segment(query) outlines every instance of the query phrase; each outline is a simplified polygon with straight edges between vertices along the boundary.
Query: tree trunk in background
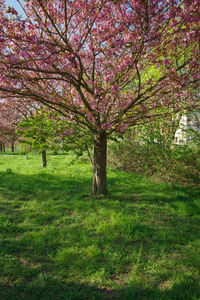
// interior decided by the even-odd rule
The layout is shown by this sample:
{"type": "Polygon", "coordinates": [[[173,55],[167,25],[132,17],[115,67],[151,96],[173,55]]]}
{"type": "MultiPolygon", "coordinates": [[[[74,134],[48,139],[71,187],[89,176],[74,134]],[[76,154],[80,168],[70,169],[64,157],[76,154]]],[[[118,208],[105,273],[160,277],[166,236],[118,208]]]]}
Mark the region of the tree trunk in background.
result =
{"type": "Polygon", "coordinates": [[[15,149],[14,144],[14,142],[12,142],[11,145],[11,149],[12,153],[13,153],[15,149]]]}
{"type": "Polygon", "coordinates": [[[3,152],[5,152],[5,144],[3,142],[3,152]]]}
{"type": "Polygon", "coordinates": [[[44,150],[41,152],[42,158],[42,166],[43,168],[46,167],[47,163],[46,156],[46,150],[44,150]]]}
{"type": "Polygon", "coordinates": [[[103,131],[96,135],[94,142],[94,153],[93,174],[93,180],[92,191],[94,195],[101,194],[107,195],[106,177],[106,173],[107,155],[107,138],[106,133],[107,132],[103,131]]]}
{"type": "Polygon", "coordinates": [[[3,145],[0,141],[0,152],[3,152],[3,145]]]}

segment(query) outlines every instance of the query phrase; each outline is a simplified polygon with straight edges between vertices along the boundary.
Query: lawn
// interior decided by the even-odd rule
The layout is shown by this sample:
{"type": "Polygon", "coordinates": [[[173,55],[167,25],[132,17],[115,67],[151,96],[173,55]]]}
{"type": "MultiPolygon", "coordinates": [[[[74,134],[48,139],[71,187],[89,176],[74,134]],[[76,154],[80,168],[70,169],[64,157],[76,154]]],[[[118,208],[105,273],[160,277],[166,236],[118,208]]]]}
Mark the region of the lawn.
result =
{"type": "Polygon", "coordinates": [[[200,197],[197,188],[173,186],[160,182],[154,182],[146,177],[120,171],[108,170],[108,188],[110,192],[106,198],[100,197],[95,198],[90,195],[92,176],[90,165],[80,161],[71,162],[75,159],[71,156],[49,156],[47,169],[41,169],[40,157],[36,155],[12,156],[0,155],[0,300],[8,300],[82,300],[103,299],[172,300],[187,299],[195,300],[200,299],[200,197]]]}

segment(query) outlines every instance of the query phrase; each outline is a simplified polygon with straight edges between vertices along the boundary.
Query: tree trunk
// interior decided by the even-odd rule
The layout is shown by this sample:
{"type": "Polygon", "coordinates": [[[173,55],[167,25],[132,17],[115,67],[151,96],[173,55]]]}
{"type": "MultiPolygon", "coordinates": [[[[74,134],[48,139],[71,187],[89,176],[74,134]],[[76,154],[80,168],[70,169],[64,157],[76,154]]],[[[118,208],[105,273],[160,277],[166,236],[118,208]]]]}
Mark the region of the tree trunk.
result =
{"type": "Polygon", "coordinates": [[[13,154],[14,151],[14,142],[12,142],[11,145],[11,150],[13,154]]]}
{"type": "Polygon", "coordinates": [[[46,167],[47,163],[46,156],[46,150],[44,150],[41,152],[42,158],[42,166],[43,168],[46,167]]]}
{"type": "Polygon", "coordinates": [[[5,152],[5,144],[3,142],[3,152],[5,152]]]}
{"type": "Polygon", "coordinates": [[[3,152],[3,145],[0,141],[0,152],[3,152]]]}
{"type": "Polygon", "coordinates": [[[61,155],[63,155],[63,142],[61,142],[61,155]]]}
{"type": "Polygon", "coordinates": [[[93,174],[93,180],[92,191],[94,195],[101,194],[107,195],[106,177],[106,173],[107,153],[107,138],[106,133],[107,132],[103,131],[96,135],[94,142],[94,153],[93,174]]]}

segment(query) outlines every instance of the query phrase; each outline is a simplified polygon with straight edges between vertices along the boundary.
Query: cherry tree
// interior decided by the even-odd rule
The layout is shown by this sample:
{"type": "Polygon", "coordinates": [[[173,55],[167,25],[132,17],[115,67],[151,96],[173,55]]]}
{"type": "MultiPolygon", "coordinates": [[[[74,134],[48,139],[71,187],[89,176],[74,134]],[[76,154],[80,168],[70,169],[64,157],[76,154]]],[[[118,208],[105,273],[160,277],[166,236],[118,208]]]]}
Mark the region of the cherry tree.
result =
{"type": "Polygon", "coordinates": [[[42,0],[18,1],[24,11],[24,15],[20,16],[14,8],[5,6],[4,0],[0,0],[0,98],[11,99],[19,99],[23,102],[30,101],[37,101],[58,112],[84,128],[88,128],[93,135],[94,145],[93,174],[93,194],[107,193],[106,180],[106,164],[107,138],[115,132],[120,134],[125,132],[127,128],[160,117],[172,104],[168,95],[173,93],[176,100],[176,110],[180,109],[182,101],[187,99],[187,107],[195,106],[196,97],[192,92],[197,86],[199,82],[199,12],[200,0],[117,0],[42,0]],[[151,77],[147,76],[151,67],[159,71],[151,77]]]}
{"type": "Polygon", "coordinates": [[[11,151],[14,152],[14,147],[15,142],[19,138],[19,134],[15,131],[18,129],[18,125],[23,119],[27,119],[30,116],[36,113],[41,107],[41,106],[36,103],[28,101],[22,103],[22,102],[15,99],[8,99],[10,100],[5,100],[0,102],[0,139],[2,143],[7,144],[11,144],[11,151]]]}
{"type": "MultiPolygon", "coordinates": [[[[11,145],[11,151],[14,152],[14,144],[17,139],[18,136],[15,131],[17,127],[17,123],[20,119],[19,117],[19,113],[17,113],[15,108],[12,107],[8,101],[3,101],[5,102],[0,103],[0,136],[1,144],[6,144],[10,143],[11,145]]],[[[2,147],[1,145],[1,150],[3,150],[2,147]]]]}

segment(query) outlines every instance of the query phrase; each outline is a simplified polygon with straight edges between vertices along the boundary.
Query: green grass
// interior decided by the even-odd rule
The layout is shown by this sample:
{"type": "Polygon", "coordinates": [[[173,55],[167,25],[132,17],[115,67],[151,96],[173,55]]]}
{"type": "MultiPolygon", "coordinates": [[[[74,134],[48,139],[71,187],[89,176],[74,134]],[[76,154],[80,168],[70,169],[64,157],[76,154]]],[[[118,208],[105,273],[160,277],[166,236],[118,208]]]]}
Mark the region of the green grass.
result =
{"type": "Polygon", "coordinates": [[[108,170],[108,188],[110,192],[107,198],[89,196],[91,188],[91,169],[89,165],[77,161],[72,165],[73,156],[50,156],[46,170],[41,168],[40,157],[35,155],[21,156],[5,156],[0,156],[0,300],[50,300],[99,299],[176,300],[195,300],[200,299],[200,198],[197,188],[171,186],[164,183],[154,183],[146,177],[120,171],[108,170]]]}

